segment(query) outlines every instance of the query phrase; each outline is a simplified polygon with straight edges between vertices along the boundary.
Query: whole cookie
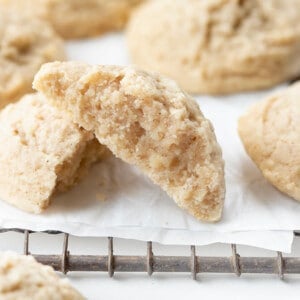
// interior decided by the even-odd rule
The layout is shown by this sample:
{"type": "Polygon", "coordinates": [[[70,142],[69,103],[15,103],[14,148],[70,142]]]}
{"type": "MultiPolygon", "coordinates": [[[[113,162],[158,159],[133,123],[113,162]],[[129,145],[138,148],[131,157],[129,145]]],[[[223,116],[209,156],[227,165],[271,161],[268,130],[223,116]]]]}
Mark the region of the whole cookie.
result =
{"type": "Polygon", "coordinates": [[[24,94],[31,91],[32,80],[35,74],[43,63],[55,60],[63,60],[65,55],[62,41],[50,26],[46,23],[42,21],[28,17],[20,13],[17,13],[11,10],[0,9],[0,98],[0,109],[9,103],[17,100],[24,94]]]}
{"type": "Polygon", "coordinates": [[[259,168],[267,179],[282,192],[300,201],[300,83],[296,83],[285,90],[269,97],[265,100],[256,104],[248,110],[246,114],[239,119],[239,133],[247,152],[254,162],[259,168]]]}
{"type": "Polygon", "coordinates": [[[84,176],[91,164],[101,158],[106,152],[105,147],[99,144],[92,134],[77,126],[70,118],[47,103],[43,95],[39,94],[28,94],[16,103],[9,105],[0,112],[0,198],[5,201],[25,211],[39,213],[49,206],[51,198],[54,193],[64,191],[76,184],[78,180],[84,176]]]}
{"type": "Polygon", "coordinates": [[[20,10],[25,11],[33,16],[36,16],[48,21],[61,36],[68,39],[73,38],[80,38],[94,36],[109,31],[122,29],[126,23],[129,16],[132,10],[136,5],[140,4],[143,0],[0,0],[0,6],[7,6],[12,7],[16,10],[20,10]]]}
{"type": "Polygon", "coordinates": [[[0,253],[0,299],[3,300],[69,300],[83,300],[84,298],[79,292],[74,289],[66,279],[60,279],[59,277],[50,266],[46,266],[39,263],[31,256],[19,255],[12,252],[0,253]]]}
{"type": "Polygon", "coordinates": [[[200,220],[211,221],[216,221],[220,219],[222,211],[225,192],[223,162],[220,148],[217,142],[212,125],[202,114],[196,102],[179,88],[175,82],[159,75],[145,72],[129,67],[107,66],[92,66],[75,62],[45,64],[35,76],[34,87],[47,96],[49,101],[61,110],[69,113],[73,121],[87,130],[93,131],[101,144],[105,145],[118,157],[126,162],[137,166],[172,197],[178,205],[200,220]]]}
{"type": "Polygon", "coordinates": [[[200,0],[154,0],[146,3],[136,10],[129,22],[127,36],[129,50],[133,62],[147,70],[153,70],[169,76],[177,81],[186,90],[193,93],[224,94],[266,88],[281,82],[295,77],[300,74],[300,0],[200,0]]]}

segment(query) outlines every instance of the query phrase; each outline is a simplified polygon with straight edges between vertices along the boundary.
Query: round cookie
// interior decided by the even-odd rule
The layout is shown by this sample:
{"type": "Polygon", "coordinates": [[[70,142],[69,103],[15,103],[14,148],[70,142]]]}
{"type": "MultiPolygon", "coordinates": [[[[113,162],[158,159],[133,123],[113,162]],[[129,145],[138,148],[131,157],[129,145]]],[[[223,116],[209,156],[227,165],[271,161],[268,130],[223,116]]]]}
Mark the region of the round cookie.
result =
{"type": "Polygon", "coordinates": [[[119,30],[123,28],[133,8],[144,0],[59,0],[0,0],[0,5],[9,6],[17,10],[22,10],[46,20],[47,20],[62,37],[67,39],[94,36],[112,30],[119,30]]]}
{"type": "Polygon", "coordinates": [[[248,154],[264,175],[274,186],[284,193],[295,199],[300,201],[300,82],[295,84],[283,91],[273,95],[251,107],[245,115],[240,118],[239,123],[239,133],[242,141],[248,154]]]}
{"type": "Polygon", "coordinates": [[[128,163],[138,167],[173,198],[178,205],[200,220],[211,221],[216,221],[220,219],[222,211],[225,191],[224,178],[224,166],[220,147],[217,142],[212,125],[202,114],[196,102],[188,95],[179,88],[175,82],[159,75],[141,71],[131,67],[105,66],[92,66],[76,62],[69,62],[61,63],[46,63],[36,75],[33,86],[48,97],[52,104],[69,114],[74,122],[87,130],[94,132],[100,143],[107,146],[115,155],[128,163]]]}
{"type": "Polygon", "coordinates": [[[19,299],[26,300],[54,300],[52,299],[61,300],[81,300],[85,299],[79,292],[74,289],[66,279],[60,279],[58,276],[50,266],[46,266],[39,263],[31,256],[19,255],[12,252],[5,252],[0,254],[0,300],[7,300],[19,299]]]}
{"type": "Polygon", "coordinates": [[[32,90],[32,81],[35,74],[43,63],[55,60],[63,60],[65,57],[64,49],[62,41],[48,24],[43,21],[30,18],[10,10],[0,10],[0,67],[1,71],[0,76],[0,109],[9,103],[17,100],[24,94],[32,90]]]}
{"type": "Polygon", "coordinates": [[[169,76],[177,81],[181,87],[192,93],[223,94],[260,89],[270,87],[283,81],[291,79],[300,74],[300,0],[270,0],[264,1],[258,0],[154,0],[146,3],[134,12],[128,25],[127,40],[129,50],[133,63],[147,70],[156,71],[169,76]]]}

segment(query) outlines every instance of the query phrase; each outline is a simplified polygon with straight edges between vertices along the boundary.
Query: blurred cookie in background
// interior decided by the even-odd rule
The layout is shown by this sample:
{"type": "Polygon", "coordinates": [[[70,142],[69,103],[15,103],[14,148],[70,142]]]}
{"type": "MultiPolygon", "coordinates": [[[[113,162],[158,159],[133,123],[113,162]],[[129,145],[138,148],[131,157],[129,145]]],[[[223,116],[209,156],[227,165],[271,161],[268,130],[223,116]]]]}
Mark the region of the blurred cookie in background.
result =
{"type": "Polygon", "coordinates": [[[58,60],[65,60],[65,55],[63,42],[48,23],[41,20],[31,18],[20,13],[15,12],[11,10],[2,9],[0,12],[0,66],[1,70],[0,77],[0,109],[9,103],[16,101],[23,95],[32,90],[32,81],[35,74],[43,63],[58,60]]]}
{"type": "Polygon", "coordinates": [[[34,16],[38,16],[48,21],[61,36],[66,39],[81,38],[98,35],[109,31],[123,29],[133,8],[142,2],[144,0],[59,0],[0,0],[0,6],[6,6],[13,7],[14,9],[28,12],[34,16]]]}
{"type": "Polygon", "coordinates": [[[134,63],[147,70],[156,71],[169,76],[176,80],[186,90],[193,93],[224,94],[268,88],[279,83],[293,78],[300,74],[300,0],[270,0],[264,1],[252,0],[154,0],[144,4],[134,12],[128,26],[127,36],[129,52],[134,63]]]}

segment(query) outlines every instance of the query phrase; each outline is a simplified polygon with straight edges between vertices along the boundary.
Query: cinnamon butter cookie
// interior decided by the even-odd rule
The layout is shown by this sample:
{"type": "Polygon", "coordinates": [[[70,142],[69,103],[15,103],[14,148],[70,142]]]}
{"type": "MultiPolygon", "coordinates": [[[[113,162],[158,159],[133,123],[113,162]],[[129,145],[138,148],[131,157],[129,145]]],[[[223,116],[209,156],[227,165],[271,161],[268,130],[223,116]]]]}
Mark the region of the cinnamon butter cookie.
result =
{"type": "Polygon", "coordinates": [[[49,205],[51,197],[54,193],[64,191],[76,183],[87,171],[88,167],[106,153],[105,147],[100,145],[91,133],[86,131],[75,124],[63,113],[50,106],[41,94],[30,94],[23,97],[19,102],[9,105],[0,112],[0,198],[5,201],[25,211],[36,213],[40,213],[49,205]]]}
{"type": "Polygon", "coordinates": [[[12,252],[0,253],[0,299],[3,300],[69,300],[83,300],[85,299],[79,292],[74,289],[66,279],[60,279],[59,277],[54,271],[52,267],[43,265],[39,263],[31,256],[19,255],[12,252]]]}
{"type": "Polygon", "coordinates": [[[257,103],[247,111],[245,115],[240,118],[239,123],[239,133],[243,143],[247,152],[266,178],[277,188],[284,193],[300,201],[300,83],[296,83],[290,87],[269,97],[263,101],[257,103]]]}
{"type": "Polygon", "coordinates": [[[146,3],[136,10],[129,23],[127,35],[129,50],[133,63],[147,70],[153,70],[169,76],[177,81],[182,88],[194,93],[223,94],[267,88],[300,75],[300,0],[294,0],[200,0],[154,0],[146,3]]]}
{"type": "Polygon", "coordinates": [[[43,63],[55,60],[63,60],[65,57],[63,42],[49,25],[42,21],[30,18],[10,10],[0,9],[0,98],[0,109],[9,103],[17,100],[24,94],[32,90],[32,82],[34,75],[43,63]]]}
{"type": "Polygon", "coordinates": [[[137,166],[172,197],[178,205],[200,220],[211,221],[216,221],[220,219],[222,210],[225,190],[224,181],[224,166],[220,148],[217,142],[212,125],[202,114],[196,102],[179,88],[175,82],[159,75],[145,72],[129,67],[107,66],[92,66],[75,62],[68,62],[62,63],[56,62],[44,65],[37,74],[34,81],[34,88],[43,93],[53,105],[62,111],[68,112],[73,121],[87,130],[94,132],[100,143],[107,146],[116,156],[129,163],[137,166]]]}

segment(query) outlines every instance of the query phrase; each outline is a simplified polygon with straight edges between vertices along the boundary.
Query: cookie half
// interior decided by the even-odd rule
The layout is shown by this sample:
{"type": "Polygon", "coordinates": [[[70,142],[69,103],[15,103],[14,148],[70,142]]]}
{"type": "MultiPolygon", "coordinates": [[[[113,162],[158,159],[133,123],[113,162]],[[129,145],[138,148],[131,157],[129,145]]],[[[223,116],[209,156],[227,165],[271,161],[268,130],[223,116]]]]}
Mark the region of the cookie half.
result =
{"type": "Polygon", "coordinates": [[[200,220],[211,221],[216,221],[220,219],[222,210],[225,190],[223,164],[220,147],[217,142],[212,125],[202,114],[196,102],[179,88],[175,82],[159,75],[145,72],[129,67],[107,66],[92,66],[75,62],[61,62],[45,64],[37,74],[34,81],[34,88],[45,94],[54,106],[63,111],[68,112],[74,121],[87,130],[94,132],[101,144],[105,145],[118,157],[126,162],[137,166],[157,184],[163,188],[175,201],[181,207],[200,220]]]}
{"type": "Polygon", "coordinates": [[[75,184],[84,175],[91,164],[101,158],[108,151],[96,141],[92,133],[86,131],[75,124],[63,113],[50,106],[41,94],[30,94],[23,97],[19,102],[9,105],[0,112],[0,198],[5,201],[25,211],[39,213],[48,207],[52,195],[56,192],[64,191],[75,184]]]}
{"type": "Polygon", "coordinates": [[[85,299],[79,292],[74,289],[66,279],[60,279],[58,276],[50,266],[46,266],[39,263],[31,256],[19,255],[12,252],[4,252],[0,254],[0,299],[5,300],[19,299],[26,300],[50,300],[54,299],[63,300],[81,300],[85,299]]]}
{"type": "Polygon", "coordinates": [[[32,82],[34,75],[43,63],[55,60],[64,60],[65,54],[62,40],[58,36],[54,31],[51,26],[44,22],[33,18],[27,17],[21,13],[11,10],[0,9],[0,98],[0,109],[9,103],[15,101],[26,93],[32,91],[32,82]]]}
{"type": "Polygon", "coordinates": [[[163,0],[154,0],[147,2],[134,12],[128,25],[127,36],[129,50],[133,63],[146,70],[159,72],[176,80],[182,88],[193,93],[218,94],[224,94],[268,88],[281,82],[297,77],[300,73],[300,0],[269,0],[265,1],[257,0],[163,0]]]}
{"type": "Polygon", "coordinates": [[[0,7],[9,7],[19,11],[25,12],[34,17],[38,17],[45,20],[50,23],[58,34],[67,39],[78,38],[83,38],[98,35],[109,31],[122,29],[126,24],[132,10],[144,0],[58,0],[0,0],[0,7]]]}
{"type": "Polygon", "coordinates": [[[257,103],[246,112],[239,120],[239,134],[247,152],[256,165],[257,165],[267,180],[284,193],[295,199],[300,201],[300,83],[296,83],[285,90],[277,93],[269,97],[263,101],[257,103]]]}

